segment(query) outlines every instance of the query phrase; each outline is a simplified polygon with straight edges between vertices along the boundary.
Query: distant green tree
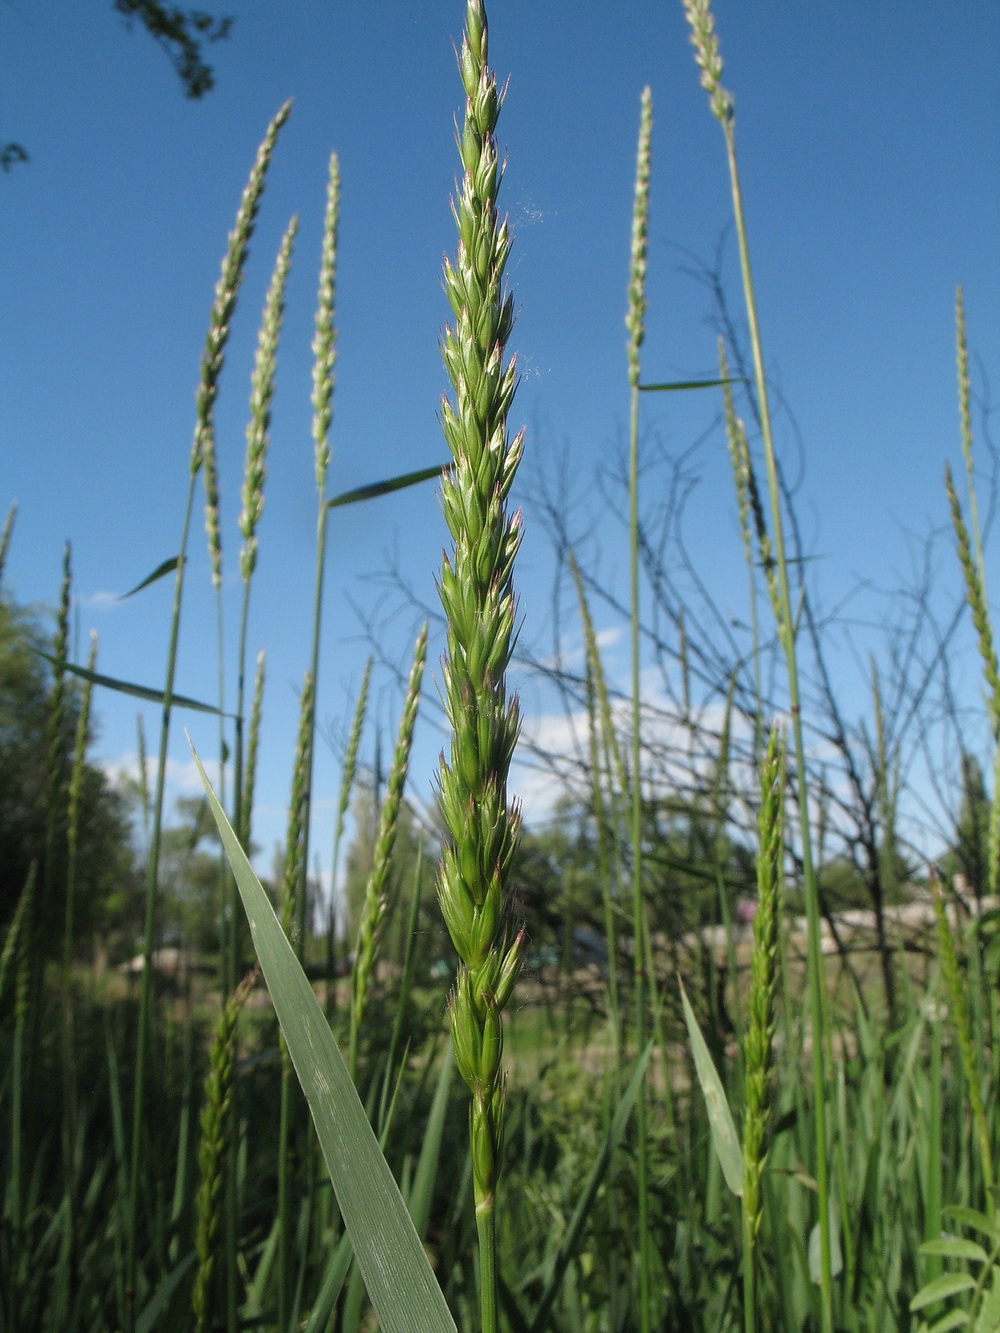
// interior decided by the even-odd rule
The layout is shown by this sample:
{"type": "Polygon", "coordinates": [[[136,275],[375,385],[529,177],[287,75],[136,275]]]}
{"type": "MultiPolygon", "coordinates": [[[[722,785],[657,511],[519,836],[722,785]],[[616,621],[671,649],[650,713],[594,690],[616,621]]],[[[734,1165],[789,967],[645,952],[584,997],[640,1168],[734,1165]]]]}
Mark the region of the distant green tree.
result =
{"type": "MultiPolygon", "coordinates": [[[[45,854],[48,817],[49,701],[52,673],[42,653],[51,650],[51,641],[37,617],[0,594],[0,927],[8,924],[34,861],[41,875],[45,854]]],[[[81,796],[75,922],[78,939],[114,924],[124,927],[130,914],[137,911],[136,874],[127,804],[100,769],[88,764],[84,772],[81,796]]],[[[58,813],[60,835],[52,878],[55,894],[46,911],[55,917],[43,935],[55,953],[60,944],[65,882],[65,808],[58,813]]],[[[64,773],[70,770],[78,706],[73,683],[67,682],[69,700],[61,740],[64,773]]]]}

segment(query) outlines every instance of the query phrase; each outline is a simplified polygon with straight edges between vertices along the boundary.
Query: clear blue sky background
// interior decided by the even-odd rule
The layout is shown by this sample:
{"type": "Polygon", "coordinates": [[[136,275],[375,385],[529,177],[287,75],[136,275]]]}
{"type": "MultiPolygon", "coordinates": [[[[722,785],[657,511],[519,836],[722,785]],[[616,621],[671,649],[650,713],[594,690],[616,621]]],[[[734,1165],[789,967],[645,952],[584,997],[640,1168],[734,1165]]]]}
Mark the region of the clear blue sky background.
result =
{"type": "MultiPolygon", "coordinates": [[[[238,516],[247,396],[259,313],[279,239],[293,210],[301,214],[280,363],[250,644],[268,651],[269,679],[256,832],[266,865],[283,828],[297,700],[309,648],[315,516],[309,405],[312,324],[328,154],[340,153],[343,183],[332,492],[437,462],[447,456],[434,415],[445,384],[436,344],[446,313],[439,265],[454,243],[448,200],[456,166],[451,121],[463,104],[451,46],[464,21],[462,0],[398,0],[348,5],[310,0],[230,0],[210,8],[236,17],[231,39],[210,49],[218,86],[201,102],[186,101],[169,62],[143,30],[127,31],[107,0],[0,0],[0,139],[23,142],[32,160],[0,179],[0,401],[0,505],[20,503],[7,583],[22,602],[55,603],[64,538],[72,541],[81,656],[92,625],[100,635],[100,668],[113,675],[161,686],[170,600],[168,581],[124,604],[113,600],[177,549],[200,350],[224,244],[259,138],[284,98],[296,99],[276,155],[232,337],[218,413],[230,641],[238,616],[238,516]]],[[[972,346],[995,377],[999,349],[1000,7],[992,0],[846,0],[830,5],[717,2],[726,83],[736,96],[738,142],[768,365],[801,431],[804,470],[799,508],[828,605],[862,576],[888,587],[909,564],[906,530],[921,536],[943,522],[942,459],[958,457],[952,312],[955,283],[965,284],[972,346]]],[[[521,311],[512,341],[523,374],[513,421],[529,425],[522,497],[565,448],[584,504],[597,466],[619,449],[627,415],[623,321],[639,91],[650,82],[655,104],[647,379],[712,374],[716,350],[706,290],[681,271],[692,254],[710,263],[730,213],[722,138],[698,83],[680,0],[492,0],[491,63],[511,83],[498,134],[511,155],[503,192],[516,234],[509,275],[521,311]]],[[[351,601],[372,608],[381,589],[364,578],[395,557],[428,601],[446,532],[430,486],[333,515],[318,715],[342,732],[367,649],[351,601]]],[[[693,548],[721,602],[743,616],[745,583],[723,443],[715,437],[688,523],[693,548]]],[[[212,699],[215,687],[214,613],[200,528],[185,605],[177,689],[212,699]]],[[[712,422],[717,400],[664,394],[644,402],[647,437],[678,453],[712,422]]],[[[544,534],[530,523],[518,575],[527,642],[546,642],[550,568],[544,534]]],[[[100,693],[98,754],[114,766],[135,757],[135,706],[100,693]]],[[[337,759],[319,744],[314,845],[327,867],[337,759]]],[[[604,566],[621,587],[626,561],[615,526],[601,530],[604,566]]],[[[383,673],[376,694],[379,725],[393,734],[399,694],[383,673]]],[[[418,794],[426,795],[437,738],[426,733],[419,752],[418,794]]],[[[196,717],[191,728],[203,753],[214,752],[214,725],[196,717]]],[[[789,419],[779,436],[790,470],[797,467],[789,419]]],[[[402,661],[404,616],[386,642],[402,661]]],[[[723,253],[734,300],[736,271],[731,241],[723,253]]],[[[180,725],[172,753],[187,762],[180,725]]],[[[528,710],[549,705],[528,687],[528,710]]]]}

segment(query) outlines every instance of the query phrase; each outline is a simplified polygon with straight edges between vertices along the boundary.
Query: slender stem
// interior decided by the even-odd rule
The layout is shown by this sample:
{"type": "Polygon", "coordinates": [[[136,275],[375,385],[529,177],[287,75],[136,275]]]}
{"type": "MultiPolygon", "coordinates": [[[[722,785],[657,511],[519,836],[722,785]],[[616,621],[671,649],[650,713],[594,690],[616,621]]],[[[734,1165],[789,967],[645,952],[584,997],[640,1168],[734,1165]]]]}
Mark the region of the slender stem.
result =
{"type": "MultiPolygon", "coordinates": [[[[636,1051],[645,1046],[647,994],[645,959],[646,928],[643,889],[641,782],[641,687],[640,672],[638,464],[640,348],[643,341],[646,306],[645,287],[647,254],[652,106],[651,92],[648,86],[643,91],[636,164],[626,325],[628,333],[627,348],[630,395],[629,461],[630,624],[631,664],[631,802],[630,833],[632,869],[634,1015],[636,1051]]],[[[642,1333],[649,1333],[652,1325],[649,1230],[648,1133],[645,1085],[637,1095],[637,1172],[640,1294],[640,1326],[642,1333]]]]}
{"type": "Polygon", "coordinates": [[[480,1285],[482,1333],[496,1333],[499,1329],[497,1256],[494,1197],[490,1195],[482,1200],[476,1199],[476,1219],[480,1265],[480,1285]]]}
{"type": "Polygon", "coordinates": [[[811,1027],[814,1127],[819,1218],[821,1314],[823,1333],[832,1333],[832,1256],[829,1199],[828,1142],[826,1103],[826,1077],[824,1044],[825,1022],[818,890],[813,859],[806,762],[796,650],[796,632],[790,592],[781,507],[781,494],[775,455],[754,290],[736,156],[733,119],[731,115],[722,121],[726,144],[734,212],[761,424],[779,588],[781,614],[778,629],[786,660],[790,710],[795,753],[803,883],[808,935],[808,992],[811,1027]]]}

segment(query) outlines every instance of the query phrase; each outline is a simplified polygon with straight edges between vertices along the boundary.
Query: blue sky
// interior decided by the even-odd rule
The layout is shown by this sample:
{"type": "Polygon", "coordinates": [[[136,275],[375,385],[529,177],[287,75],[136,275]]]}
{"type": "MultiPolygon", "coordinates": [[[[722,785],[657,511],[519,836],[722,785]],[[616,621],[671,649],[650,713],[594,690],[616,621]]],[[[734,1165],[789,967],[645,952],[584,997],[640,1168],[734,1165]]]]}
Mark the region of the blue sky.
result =
{"type": "MultiPolygon", "coordinates": [[[[435,412],[445,383],[436,344],[446,313],[439,266],[455,245],[448,204],[456,163],[451,124],[462,103],[451,46],[465,17],[461,0],[392,0],[368,5],[237,0],[215,8],[236,17],[231,39],[210,49],[218,86],[201,102],[186,101],[170,64],[143,31],[128,32],[106,0],[0,0],[0,139],[23,142],[32,160],[0,179],[4,261],[0,275],[0,505],[20,504],[6,579],[20,601],[54,603],[64,539],[72,540],[81,655],[91,626],[99,632],[101,670],[161,686],[171,591],[165,582],[125,604],[114,600],[177,549],[200,350],[224,244],[255,149],[274,110],[291,95],[294,111],[279,143],[234,327],[218,410],[230,650],[238,616],[237,518],[249,379],[259,314],[279,239],[293,211],[301,214],[279,368],[250,644],[268,650],[269,678],[256,830],[265,867],[282,832],[298,689],[309,651],[315,513],[309,399],[312,326],[328,153],[339,152],[343,184],[332,493],[445,459],[435,412]]],[[[726,84],[736,96],[737,136],[767,363],[797,426],[803,472],[797,505],[828,606],[862,577],[887,587],[910,568],[911,544],[947,519],[940,480],[944,457],[958,458],[952,312],[955,283],[965,284],[971,343],[989,376],[999,349],[1000,10],[992,0],[883,0],[875,5],[717,2],[726,84]]],[[[582,513],[597,514],[603,569],[623,589],[625,554],[617,527],[601,521],[593,476],[620,449],[627,415],[623,323],[639,91],[651,83],[655,113],[646,378],[659,380],[713,373],[715,353],[708,294],[683,268],[713,259],[730,213],[722,137],[699,86],[679,0],[493,0],[490,63],[511,82],[498,133],[510,156],[503,192],[516,237],[508,272],[520,312],[511,343],[523,375],[511,422],[529,427],[520,498],[528,502],[564,450],[582,513]]],[[[318,712],[324,729],[342,732],[367,649],[354,605],[380,616],[398,607],[370,577],[395,558],[428,602],[446,533],[432,487],[333,514],[318,712]]],[[[721,604],[745,615],[745,582],[724,448],[719,436],[699,454],[702,478],[687,513],[691,547],[721,604]]],[[[214,612],[200,527],[186,596],[177,689],[215,697],[214,612]]],[[[645,398],[644,438],[676,455],[710,426],[719,405],[712,394],[645,398]]],[[[547,643],[551,566],[545,534],[530,512],[518,577],[526,643],[547,643]]],[[[103,692],[97,753],[112,766],[134,757],[135,707],[103,692]]],[[[320,742],[313,848],[328,866],[330,812],[338,779],[335,753],[320,742]]],[[[377,680],[376,716],[383,733],[394,734],[399,692],[384,671],[377,680]]],[[[425,796],[438,738],[427,731],[418,746],[417,793],[425,796]]],[[[399,614],[386,632],[391,654],[401,661],[414,618],[399,614]]],[[[779,421],[779,444],[792,473],[800,460],[791,415],[779,421]]],[[[191,728],[203,753],[214,752],[213,725],[197,718],[191,728]]],[[[723,272],[736,302],[732,238],[723,248],[723,272]]],[[[541,714],[552,704],[528,683],[525,708],[541,714]]],[[[187,781],[181,726],[173,746],[178,782],[187,781]]],[[[627,663],[606,621],[612,671],[627,663]]]]}

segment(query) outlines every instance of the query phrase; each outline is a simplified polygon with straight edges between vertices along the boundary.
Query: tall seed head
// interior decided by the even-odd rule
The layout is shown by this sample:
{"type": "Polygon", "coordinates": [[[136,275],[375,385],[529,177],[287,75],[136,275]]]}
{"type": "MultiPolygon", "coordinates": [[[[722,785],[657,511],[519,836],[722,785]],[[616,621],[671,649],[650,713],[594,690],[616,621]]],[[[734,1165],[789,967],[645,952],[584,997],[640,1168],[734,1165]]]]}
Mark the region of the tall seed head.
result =
{"type": "Polygon", "coordinates": [[[239,556],[243,581],[249,580],[256,563],[257,540],[256,529],[263,509],[266,462],[270,423],[270,406],[274,391],[276,356],[284,309],[284,293],[298,221],[294,214],[283,237],[265,302],[252,379],[249,420],[246,433],[247,445],[242,493],[243,507],[238,524],[245,543],[239,556]]]}
{"type": "Polygon", "coordinates": [[[730,121],[734,113],[733,97],[720,85],[723,66],[710,5],[707,0],[683,0],[686,17],[691,28],[690,40],[696,51],[696,62],[701,70],[700,82],[709,95],[712,112],[723,123],[730,121]]]}
{"type": "Polygon", "coordinates": [[[648,241],[650,158],[652,119],[652,100],[651,89],[647,84],[642,93],[633,209],[627,315],[629,382],[633,389],[638,387],[640,370],[639,351],[644,338],[644,323],[647,305],[645,293],[648,241]]]}
{"type": "Polygon", "coordinates": [[[312,345],[314,357],[312,402],[313,410],[313,435],[315,446],[315,472],[318,491],[324,493],[326,473],[330,459],[328,435],[332,417],[332,399],[334,386],[335,342],[334,312],[340,184],[338,156],[334,153],[330,158],[319,289],[314,338],[312,345]]]}
{"type": "Polygon", "coordinates": [[[508,223],[497,218],[497,195],[503,171],[493,133],[503,97],[488,63],[488,30],[481,0],[469,0],[458,66],[466,96],[464,125],[457,138],[463,173],[453,211],[459,237],[455,261],[444,261],[444,285],[455,321],[442,337],[442,356],[454,389],[454,401],[443,400],[440,419],[455,465],[442,483],[442,508],[454,545],[444,560],[438,587],[447,620],[447,650],[443,666],[444,700],[452,731],[450,758],[441,757],[439,803],[449,832],[441,863],[438,891],[442,912],[461,962],[451,1003],[451,1022],[458,1065],[473,1094],[471,1119],[476,1206],[491,1209],[500,1142],[503,1098],[501,1013],[518,971],[522,935],[511,937],[508,875],[519,832],[519,814],[507,798],[507,775],[519,728],[518,703],[506,694],[505,674],[513,650],[516,610],[511,572],[521,533],[519,515],[508,513],[507,502],[522,448],[522,435],[509,441],[506,420],[517,383],[513,361],[505,361],[505,347],[513,322],[513,304],[502,279],[511,241],[508,223]]]}
{"type": "Polygon", "coordinates": [[[762,1220],[760,1186],[766,1155],[764,1144],[769,1100],[768,1087],[773,1058],[774,1013],[778,979],[778,952],[781,912],[784,836],[785,746],[776,728],[771,734],[761,767],[761,799],[758,814],[759,848],[757,858],[758,899],[754,918],[748,1017],[745,1045],[746,1073],[746,1103],[743,1138],[744,1172],[744,1201],[752,1237],[756,1237],[762,1220]]]}
{"type": "Polygon", "coordinates": [[[243,276],[250,238],[253,232],[269,165],[278,134],[290,114],[290,99],[280,109],[272,121],[260,146],[243,194],[233,230],[229,234],[227,250],[217,285],[201,362],[201,373],[196,396],[197,419],[190,461],[191,472],[196,473],[202,464],[205,448],[214,449],[214,404],[232,317],[243,276]]]}

